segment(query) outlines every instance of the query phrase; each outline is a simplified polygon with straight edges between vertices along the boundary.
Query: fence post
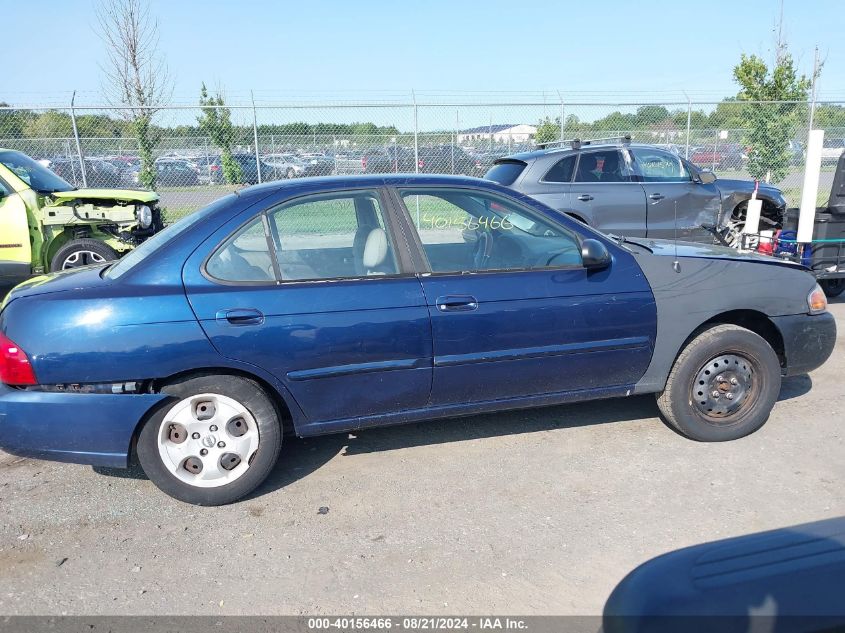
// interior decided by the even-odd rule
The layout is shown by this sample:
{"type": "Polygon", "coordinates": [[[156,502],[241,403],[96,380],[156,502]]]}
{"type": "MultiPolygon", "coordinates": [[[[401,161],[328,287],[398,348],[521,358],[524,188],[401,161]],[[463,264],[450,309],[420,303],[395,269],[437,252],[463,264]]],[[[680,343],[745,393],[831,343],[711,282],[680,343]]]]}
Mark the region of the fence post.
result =
{"type": "Polygon", "coordinates": [[[688,95],[684,93],[687,97],[688,105],[687,115],[686,136],[685,158],[688,160],[689,158],[690,138],[691,126],[691,101],[688,95]]]}
{"type": "Polygon", "coordinates": [[[560,101],[560,139],[562,142],[565,138],[565,103],[563,97],[558,90],[558,94],[560,101]]]}
{"type": "Polygon", "coordinates": [[[816,109],[816,81],[819,71],[818,45],[816,46],[814,56],[814,64],[811,91],[811,100],[808,127],[808,139],[809,137],[809,130],[813,129],[815,109],[816,109]]]}
{"type": "Polygon", "coordinates": [[[87,187],[87,177],[83,154],[75,115],[75,90],[74,90],[71,101],[70,110],[71,114],[72,128],[75,140],[80,166],[83,187],[87,187]]]}
{"type": "Polygon", "coordinates": [[[253,90],[251,90],[252,107],[253,117],[254,147],[255,158],[257,171],[257,177],[258,183],[262,183],[261,163],[259,157],[257,122],[257,116],[253,90]]]}
{"type": "Polygon", "coordinates": [[[419,173],[419,154],[418,131],[418,108],[415,96],[415,93],[412,89],[413,109],[413,119],[414,141],[414,151],[415,173],[419,173]]]}

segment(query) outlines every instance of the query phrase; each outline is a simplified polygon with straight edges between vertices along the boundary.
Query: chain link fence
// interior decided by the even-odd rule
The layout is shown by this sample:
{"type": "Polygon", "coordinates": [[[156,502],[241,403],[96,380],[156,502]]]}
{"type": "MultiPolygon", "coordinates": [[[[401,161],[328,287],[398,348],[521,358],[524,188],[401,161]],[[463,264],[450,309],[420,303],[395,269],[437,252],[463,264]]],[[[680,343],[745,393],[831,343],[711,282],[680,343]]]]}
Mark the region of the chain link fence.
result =
{"type": "MultiPolygon", "coordinates": [[[[782,189],[791,206],[798,205],[803,177],[806,138],[810,126],[826,130],[819,198],[830,190],[835,162],[845,148],[845,103],[819,102],[754,102],[725,100],[720,102],[630,103],[417,103],[256,105],[224,107],[231,125],[221,148],[219,135],[202,127],[203,111],[200,107],[166,107],[152,113],[155,185],[170,220],[187,215],[237,187],[267,181],[311,176],[403,172],[441,173],[483,176],[496,159],[536,148],[537,142],[576,138],[587,139],[630,135],[633,141],[659,145],[724,178],[768,180],[782,189]],[[225,170],[224,149],[238,168],[225,170]]],[[[131,112],[109,107],[44,108],[0,108],[0,147],[22,151],[39,160],[75,186],[141,188],[139,146],[133,131],[131,112]]]]}

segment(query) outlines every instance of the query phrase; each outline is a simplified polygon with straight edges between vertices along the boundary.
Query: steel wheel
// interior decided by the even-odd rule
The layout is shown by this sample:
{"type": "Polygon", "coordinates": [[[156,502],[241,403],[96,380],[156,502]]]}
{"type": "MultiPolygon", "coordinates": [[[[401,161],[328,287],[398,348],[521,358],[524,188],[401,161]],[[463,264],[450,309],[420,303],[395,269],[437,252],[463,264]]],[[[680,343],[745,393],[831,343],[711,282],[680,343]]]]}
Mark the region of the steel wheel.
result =
{"type": "Polygon", "coordinates": [[[166,412],[158,430],[158,451],[162,462],[169,472],[182,482],[195,487],[210,488],[226,485],[242,477],[249,468],[259,446],[260,437],[257,423],[245,406],[229,397],[213,393],[204,393],[182,399],[166,412]]]}
{"type": "Polygon", "coordinates": [[[736,421],[746,410],[754,405],[758,390],[752,361],[742,355],[734,354],[723,354],[708,361],[697,373],[691,387],[691,400],[699,413],[706,418],[708,422],[716,424],[730,424],[736,421]]]}
{"type": "Polygon", "coordinates": [[[67,270],[90,265],[105,263],[107,260],[101,255],[93,251],[87,250],[78,250],[67,256],[62,263],[61,268],[63,270],[67,270]]]}

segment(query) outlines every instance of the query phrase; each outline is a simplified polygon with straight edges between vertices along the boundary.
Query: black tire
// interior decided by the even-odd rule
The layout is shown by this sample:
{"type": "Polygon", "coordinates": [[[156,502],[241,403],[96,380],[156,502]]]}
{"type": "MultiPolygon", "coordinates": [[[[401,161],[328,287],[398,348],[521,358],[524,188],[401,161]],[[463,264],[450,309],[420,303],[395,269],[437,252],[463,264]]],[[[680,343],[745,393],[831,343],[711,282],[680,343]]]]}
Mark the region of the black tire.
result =
{"type": "MultiPolygon", "coordinates": [[[[276,464],[282,443],[282,427],[279,414],[272,401],[258,383],[246,378],[228,375],[194,375],[172,382],[161,389],[162,393],[167,393],[176,399],[155,412],[145,423],[139,435],[136,448],[139,461],[145,473],[156,486],[170,496],[187,503],[204,506],[213,506],[231,503],[247,495],[265,480],[276,464]],[[235,400],[247,410],[257,424],[259,439],[258,447],[244,472],[234,481],[215,487],[197,487],[177,478],[166,466],[159,452],[159,439],[166,416],[179,401],[200,394],[218,394],[235,400]]],[[[220,431],[218,437],[225,439],[225,435],[220,431]]]]}
{"type": "Polygon", "coordinates": [[[836,278],[834,279],[824,279],[819,281],[820,286],[828,298],[835,298],[842,294],[845,289],[845,278],[836,278]]]}
{"type": "Polygon", "coordinates": [[[94,264],[112,261],[118,258],[117,252],[107,244],[96,239],[84,238],[70,241],[58,249],[50,261],[50,271],[54,272],[94,264]]]}
{"type": "Polygon", "coordinates": [[[781,383],[780,360],[767,341],[755,333],[739,326],[724,324],[711,327],[697,334],[682,351],[674,363],[664,391],[657,396],[658,406],[666,422],[690,439],[709,442],[733,440],[753,433],[766,422],[779,394],[781,383]],[[734,411],[719,412],[722,407],[737,407],[734,411]],[[732,399],[726,400],[729,391],[732,399]],[[718,390],[719,396],[712,396],[718,390]]]}

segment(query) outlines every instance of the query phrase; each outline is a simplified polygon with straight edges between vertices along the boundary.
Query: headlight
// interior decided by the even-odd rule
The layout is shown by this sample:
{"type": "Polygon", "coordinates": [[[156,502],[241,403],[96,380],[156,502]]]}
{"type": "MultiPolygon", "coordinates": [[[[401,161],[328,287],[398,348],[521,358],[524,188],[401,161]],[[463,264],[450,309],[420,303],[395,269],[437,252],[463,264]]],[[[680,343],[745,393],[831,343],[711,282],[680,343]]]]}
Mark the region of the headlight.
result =
{"type": "Polygon", "coordinates": [[[820,286],[817,284],[807,297],[807,301],[810,314],[819,314],[825,312],[827,308],[827,298],[824,292],[820,286]]]}
{"type": "Polygon", "coordinates": [[[149,228],[152,223],[152,212],[150,208],[145,205],[141,205],[137,210],[137,217],[139,224],[141,228],[145,229],[149,228]]]}

